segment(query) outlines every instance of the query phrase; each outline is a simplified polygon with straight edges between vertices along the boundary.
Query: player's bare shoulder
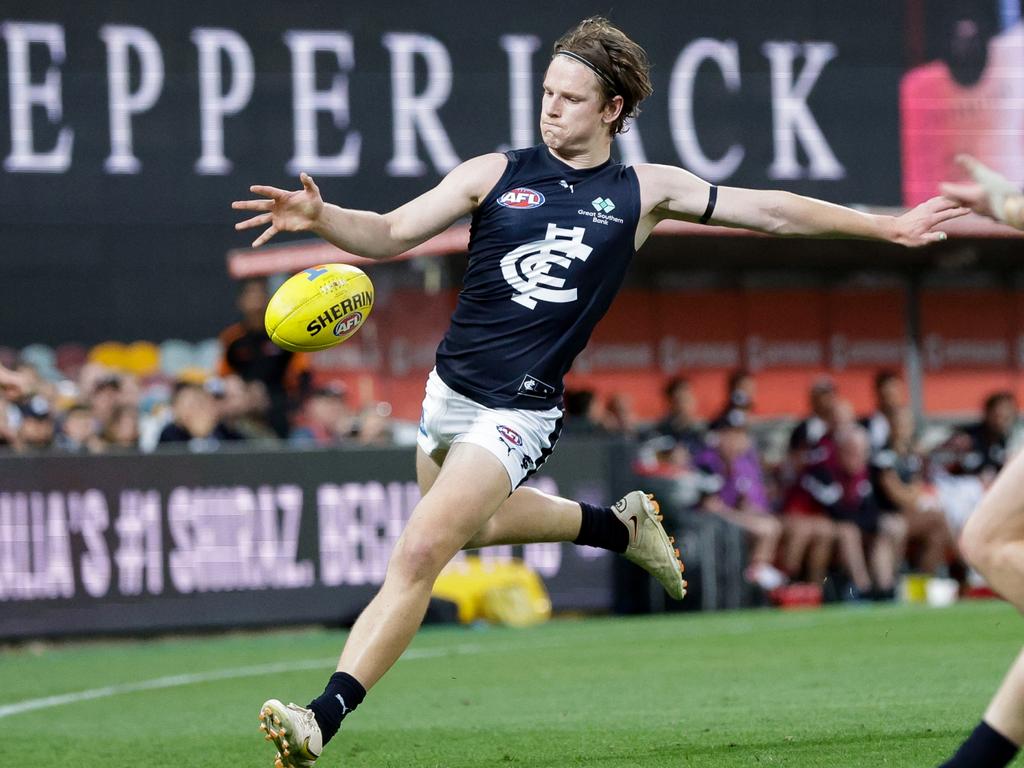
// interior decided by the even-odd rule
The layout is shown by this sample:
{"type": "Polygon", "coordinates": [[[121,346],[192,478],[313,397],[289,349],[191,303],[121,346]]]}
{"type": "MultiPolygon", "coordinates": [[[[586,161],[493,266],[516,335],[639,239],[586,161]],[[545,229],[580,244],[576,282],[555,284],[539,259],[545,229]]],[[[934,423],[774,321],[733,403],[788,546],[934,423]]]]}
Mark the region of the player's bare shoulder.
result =
{"type": "Polygon", "coordinates": [[[450,172],[446,180],[458,186],[461,192],[470,198],[474,207],[478,206],[491,191],[502,177],[508,165],[508,159],[504,154],[495,152],[477,156],[466,160],[450,172]]]}

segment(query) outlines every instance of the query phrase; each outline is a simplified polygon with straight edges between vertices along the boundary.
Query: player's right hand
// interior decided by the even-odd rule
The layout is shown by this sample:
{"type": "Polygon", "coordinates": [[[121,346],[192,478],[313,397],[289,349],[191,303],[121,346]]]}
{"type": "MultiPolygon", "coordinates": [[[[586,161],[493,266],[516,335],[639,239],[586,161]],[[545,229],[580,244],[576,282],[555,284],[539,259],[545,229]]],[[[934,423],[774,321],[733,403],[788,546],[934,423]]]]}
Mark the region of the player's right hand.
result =
{"type": "Polygon", "coordinates": [[[262,212],[257,215],[235,224],[235,229],[239,231],[270,224],[251,245],[255,248],[267,242],[279,232],[290,232],[307,231],[313,228],[323,209],[324,204],[319,190],[312,178],[307,173],[300,173],[300,179],[303,189],[295,191],[289,191],[270,186],[258,185],[251,186],[249,191],[268,199],[233,201],[232,209],[262,212]]]}

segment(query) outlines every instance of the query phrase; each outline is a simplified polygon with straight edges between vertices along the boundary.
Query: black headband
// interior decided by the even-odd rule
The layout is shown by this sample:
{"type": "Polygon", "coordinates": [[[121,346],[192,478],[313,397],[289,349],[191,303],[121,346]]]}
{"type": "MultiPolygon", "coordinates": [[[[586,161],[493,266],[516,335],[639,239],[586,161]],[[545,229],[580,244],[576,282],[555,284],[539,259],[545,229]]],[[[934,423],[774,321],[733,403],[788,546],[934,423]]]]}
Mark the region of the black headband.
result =
{"type": "Polygon", "coordinates": [[[563,49],[556,51],[556,55],[563,55],[572,58],[585,66],[595,73],[613,92],[617,92],[617,88],[615,83],[609,75],[604,72],[584,57],[576,53],[563,49]]]}

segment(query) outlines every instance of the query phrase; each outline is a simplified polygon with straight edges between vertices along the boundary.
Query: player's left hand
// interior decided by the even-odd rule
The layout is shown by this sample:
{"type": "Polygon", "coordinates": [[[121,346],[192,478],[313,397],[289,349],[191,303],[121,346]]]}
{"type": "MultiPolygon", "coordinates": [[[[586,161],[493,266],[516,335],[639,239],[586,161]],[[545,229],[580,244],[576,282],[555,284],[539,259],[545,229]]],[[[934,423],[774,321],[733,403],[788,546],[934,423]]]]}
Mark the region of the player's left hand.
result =
{"type": "Polygon", "coordinates": [[[936,228],[942,224],[970,213],[970,208],[960,206],[957,202],[942,196],[936,196],[896,218],[892,240],[897,243],[909,247],[918,247],[945,240],[947,236],[945,231],[936,228]]]}

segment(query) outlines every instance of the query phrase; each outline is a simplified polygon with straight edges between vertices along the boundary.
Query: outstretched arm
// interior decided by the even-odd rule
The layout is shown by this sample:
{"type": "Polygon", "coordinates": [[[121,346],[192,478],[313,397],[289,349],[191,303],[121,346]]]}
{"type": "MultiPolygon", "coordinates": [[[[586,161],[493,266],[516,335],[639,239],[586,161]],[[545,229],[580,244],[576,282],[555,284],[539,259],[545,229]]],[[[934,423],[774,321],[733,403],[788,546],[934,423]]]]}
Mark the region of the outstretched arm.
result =
{"type": "Polygon", "coordinates": [[[956,158],[958,163],[970,173],[974,181],[965,183],[941,183],[942,194],[979,214],[1007,224],[1016,228],[1024,230],[1024,193],[1005,177],[969,155],[960,155],[956,158]]]}
{"type": "Polygon", "coordinates": [[[291,191],[255,184],[249,190],[265,199],[232,202],[233,209],[260,213],[235,225],[237,230],[266,226],[265,230],[252,244],[254,248],[264,244],[280,232],[311,232],[338,247],[360,256],[379,260],[397,255],[427,240],[476,208],[504,172],[507,161],[502,154],[488,154],[468,160],[451,171],[437,186],[406,204],[386,214],[347,209],[324,202],[317,186],[311,177],[304,173],[300,175],[302,190],[291,191]]]}
{"type": "MultiPolygon", "coordinates": [[[[744,228],[780,236],[815,237],[841,237],[885,240],[913,248],[945,239],[945,233],[937,229],[942,223],[966,214],[968,210],[943,197],[936,197],[897,217],[866,213],[842,206],[782,191],[721,187],[717,193],[717,201],[710,222],[717,225],[744,228]]],[[[653,224],[664,218],[698,221],[706,210],[711,185],[685,170],[669,166],[643,165],[636,167],[642,193],[642,211],[653,224]]]]}

